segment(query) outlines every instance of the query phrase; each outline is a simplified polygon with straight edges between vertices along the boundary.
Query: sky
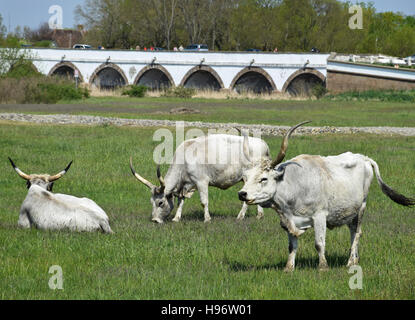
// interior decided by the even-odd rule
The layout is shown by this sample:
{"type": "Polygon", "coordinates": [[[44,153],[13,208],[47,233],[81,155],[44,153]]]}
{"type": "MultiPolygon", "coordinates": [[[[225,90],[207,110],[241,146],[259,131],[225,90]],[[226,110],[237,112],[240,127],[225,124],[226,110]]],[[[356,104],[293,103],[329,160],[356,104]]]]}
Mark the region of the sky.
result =
{"type": "MultiPolygon", "coordinates": [[[[48,22],[52,15],[48,13],[49,9],[52,5],[58,5],[62,7],[63,13],[63,28],[73,28],[76,24],[74,13],[75,7],[79,4],[83,4],[86,0],[0,0],[0,13],[3,18],[3,24],[12,31],[19,25],[22,27],[27,25],[31,28],[37,28],[41,23],[48,22]]],[[[372,0],[372,1],[379,12],[390,11],[401,12],[407,15],[415,15],[415,0],[372,0]]],[[[354,3],[357,1],[353,0],[350,2],[354,3]]],[[[363,2],[371,2],[369,1],[363,0],[363,2]]]]}
{"type": "Polygon", "coordinates": [[[18,24],[22,27],[27,25],[31,28],[36,28],[43,23],[48,21],[52,15],[48,12],[50,7],[54,5],[58,5],[62,7],[63,19],[63,28],[73,28],[76,24],[74,17],[74,10],[78,4],[83,4],[86,0],[0,0],[0,13],[3,18],[3,24],[9,29],[9,23],[12,32],[18,24]]]}

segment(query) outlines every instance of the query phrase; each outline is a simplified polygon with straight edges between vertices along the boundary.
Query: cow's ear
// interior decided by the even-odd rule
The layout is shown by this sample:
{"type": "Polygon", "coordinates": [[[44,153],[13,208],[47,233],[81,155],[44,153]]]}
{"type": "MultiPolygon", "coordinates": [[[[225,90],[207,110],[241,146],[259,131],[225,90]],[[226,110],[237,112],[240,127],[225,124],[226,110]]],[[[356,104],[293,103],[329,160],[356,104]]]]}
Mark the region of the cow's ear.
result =
{"type": "Polygon", "coordinates": [[[164,191],[161,187],[153,187],[152,190],[152,194],[155,195],[162,195],[164,191]]]}
{"type": "Polygon", "coordinates": [[[301,168],[303,167],[299,164],[295,162],[287,162],[282,164],[281,164],[275,168],[274,169],[274,170],[276,173],[277,174],[276,179],[280,180],[281,179],[282,179],[285,173],[286,168],[291,165],[296,165],[301,168]]]}
{"type": "Polygon", "coordinates": [[[285,168],[278,168],[280,167],[276,168],[275,167],[274,171],[276,175],[275,178],[277,180],[282,180],[285,173],[285,168]]]}
{"type": "Polygon", "coordinates": [[[167,194],[165,195],[168,200],[171,200],[173,198],[173,194],[171,193],[169,194],[167,194]]]}
{"type": "Polygon", "coordinates": [[[47,187],[47,191],[53,192],[52,191],[54,183],[52,182],[48,184],[47,187]]]}

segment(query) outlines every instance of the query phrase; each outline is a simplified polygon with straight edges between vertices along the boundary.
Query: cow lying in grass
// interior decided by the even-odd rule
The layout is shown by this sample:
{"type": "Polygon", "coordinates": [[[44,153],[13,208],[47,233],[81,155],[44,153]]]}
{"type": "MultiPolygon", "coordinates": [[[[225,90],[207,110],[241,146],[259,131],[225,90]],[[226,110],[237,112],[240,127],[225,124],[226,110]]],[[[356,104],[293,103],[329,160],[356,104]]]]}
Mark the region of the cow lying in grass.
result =
{"type": "Polygon", "coordinates": [[[23,228],[29,228],[33,227],[44,230],[53,230],[68,229],[71,231],[102,231],[105,233],[112,233],[106,213],[92,200],[85,198],[79,198],[69,195],[52,193],[53,184],[65,174],[71,166],[72,162],[61,172],[53,176],[46,174],[26,174],[16,167],[13,161],[9,157],[9,160],[14,169],[20,177],[27,181],[28,193],[21,207],[19,216],[18,225],[23,228]]]}

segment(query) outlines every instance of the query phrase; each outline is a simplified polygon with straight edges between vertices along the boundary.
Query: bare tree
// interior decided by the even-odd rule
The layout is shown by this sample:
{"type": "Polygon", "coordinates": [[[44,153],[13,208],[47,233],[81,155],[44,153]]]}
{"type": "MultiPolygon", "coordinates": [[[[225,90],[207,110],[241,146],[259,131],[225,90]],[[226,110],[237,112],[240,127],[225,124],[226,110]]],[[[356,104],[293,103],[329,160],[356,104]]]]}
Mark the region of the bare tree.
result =
{"type": "Polygon", "coordinates": [[[178,6],[180,10],[185,28],[187,32],[190,43],[198,43],[205,42],[207,38],[208,20],[209,5],[210,1],[190,0],[179,0],[178,6]]]}
{"type": "Polygon", "coordinates": [[[178,0],[151,0],[152,5],[158,16],[160,21],[161,27],[163,33],[165,38],[165,42],[168,50],[170,50],[172,33],[174,27],[176,16],[176,11],[178,0]]]}
{"type": "Polygon", "coordinates": [[[218,48],[220,50],[223,45],[226,45],[225,42],[229,42],[230,20],[232,12],[239,4],[240,0],[208,0],[208,10],[207,14],[209,23],[209,34],[211,46],[209,46],[213,49],[218,48]]]}
{"type": "Polygon", "coordinates": [[[6,34],[7,30],[7,29],[3,24],[3,19],[0,13],[0,39],[4,38],[6,34]]]}
{"type": "Polygon", "coordinates": [[[128,47],[128,38],[130,29],[126,21],[122,19],[123,7],[124,1],[118,0],[87,0],[82,8],[79,4],[76,8],[75,13],[76,19],[78,22],[82,21],[89,31],[89,38],[97,44],[104,44],[105,47],[112,48],[119,46],[128,47]],[[97,43],[95,39],[100,39],[102,43],[97,43]]]}
{"type": "Polygon", "coordinates": [[[38,28],[33,30],[27,27],[24,28],[24,37],[28,40],[35,42],[45,40],[53,40],[53,33],[51,29],[50,30],[49,25],[47,22],[43,22],[38,28]]]}

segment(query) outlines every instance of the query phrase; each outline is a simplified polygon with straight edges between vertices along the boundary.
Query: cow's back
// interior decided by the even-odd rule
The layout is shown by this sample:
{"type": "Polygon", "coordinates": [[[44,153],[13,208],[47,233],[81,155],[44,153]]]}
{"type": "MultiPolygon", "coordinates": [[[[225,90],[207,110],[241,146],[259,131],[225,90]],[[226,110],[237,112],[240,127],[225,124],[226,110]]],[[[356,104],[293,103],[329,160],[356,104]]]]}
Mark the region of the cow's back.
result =
{"type": "Polygon", "coordinates": [[[329,226],[336,226],[348,223],[359,210],[362,204],[366,199],[373,176],[373,174],[370,164],[365,156],[348,152],[337,156],[330,156],[326,157],[318,156],[302,155],[292,159],[302,165],[302,168],[297,171],[302,173],[301,180],[305,180],[309,190],[310,199],[313,199],[315,209],[327,210],[329,214],[327,218],[327,222],[329,226]]]}
{"type": "MultiPolygon", "coordinates": [[[[243,144],[244,138],[239,136],[222,134],[216,134],[188,140],[182,143],[176,151],[173,166],[180,166],[180,161],[184,161],[182,168],[190,180],[195,181],[202,179],[208,179],[209,185],[225,189],[230,187],[241,181],[243,170],[251,164],[243,154],[243,144]]],[[[261,139],[249,137],[249,141],[250,153],[253,159],[267,157],[269,157],[269,149],[267,144],[261,139]]]]}
{"type": "Polygon", "coordinates": [[[27,196],[22,206],[22,210],[27,212],[29,219],[36,228],[47,230],[56,230],[66,228],[75,231],[91,231],[101,229],[101,224],[108,224],[108,217],[104,211],[92,200],[85,198],[78,198],[73,196],[61,194],[54,194],[35,185],[30,188],[27,196]]]}

